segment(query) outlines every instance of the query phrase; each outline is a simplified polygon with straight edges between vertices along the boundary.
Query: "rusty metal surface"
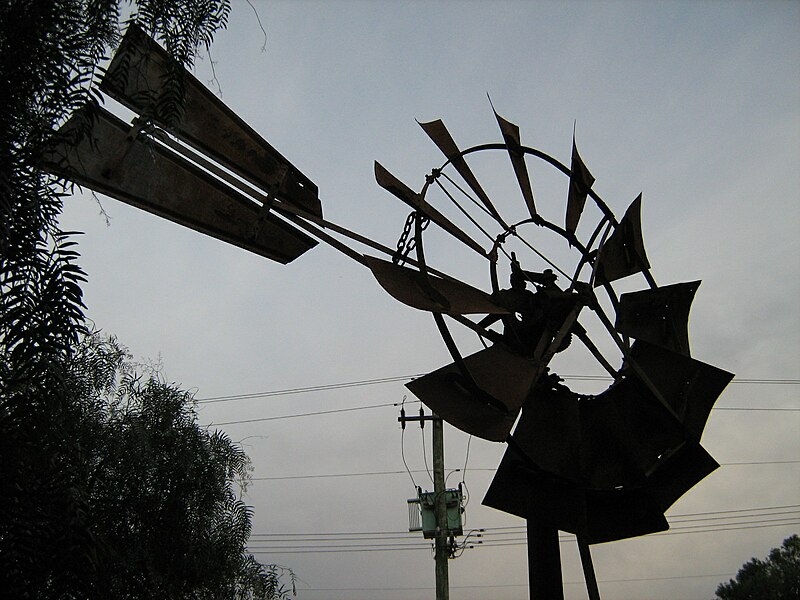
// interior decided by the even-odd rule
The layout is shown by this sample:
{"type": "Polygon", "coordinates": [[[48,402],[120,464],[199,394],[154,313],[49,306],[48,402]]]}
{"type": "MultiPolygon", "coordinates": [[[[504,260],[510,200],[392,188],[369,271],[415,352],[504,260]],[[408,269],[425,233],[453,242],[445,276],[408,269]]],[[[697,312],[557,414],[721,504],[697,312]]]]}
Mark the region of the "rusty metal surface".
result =
{"type": "Polygon", "coordinates": [[[465,432],[490,441],[505,441],[515,421],[521,406],[540,371],[540,366],[532,360],[509,352],[498,344],[464,358],[463,362],[478,389],[471,389],[470,383],[466,381],[457,364],[453,363],[408,383],[406,387],[435,413],[450,424],[465,432]],[[503,405],[503,410],[492,405],[503,405]]]}
{"type": "Polygon", "coordinates": [[[700,281],[695,281],[670,285],[623,294],[620,298],[615,327],[617,331],[626,336],[652,344],[689,356],[690,354],[688,330],[689,311],[700,281]]]}
{"type": "Polygon", "coordinates": [[[508,152],[511,163],[522,194],[531,217],[536,217],[537,213],[530,178],[525,160],[525,156],[522,150],[519,127],[503,118],[495,111],[493,111],[505,142],[508,148],[508,152]]]}
{"type": "Polygon", "coordinates": [[[583,211],[588,193],[594,183],[595,179],[585,165],[578,152],[574,137],[573,141],[568,195],[565,224],[566,231],[574,234],[577,228],[581,215],[583,211]]]}
{"type": "MultiPolygon", "coordinates": [[[[316,245],[316,241],[272,214],[264,212],[259,205],[234,191],[152,140],[146,142],[128,135],[132,127],[101,108],[89,134],[73,146],[65,142],[54,148],[49,158],[49,169],[81,185],[281,263],[290,262],[316,245]]],[[[84,114],[77,114],[60,131],[65,134],[76,129],[84,114]]]]}
{"type": "Polygon", "coordinates": [[[614,281],[630,275],[644,271],[650,267],[646,254],[642,237],[641,218],[641,193],[631,204],[619,224],[611,235],[600,248],[597,259],[595,286],[614,281]]]}
{"type": "Polygon", "coordinates": [[[443,279],[432,275],[427,276],[416,269],[400,266],[378,258],[366,257],[366,263],[381,286],[396,299],[409,306],[422,310],[452,314],[505,314],[509,311],[494,303],[489,295],[482,291],[459,281],[443,279]]]}
{"type": "MultiPolygon", "coordinates": [[[[184,83],[185,104],[182,117],[175,133],[187,142],[259,187],[318,216],[323,214],[316,185],[185,69],[179,67],[184,83]]],[[[170,105],[164,85],[172,65],[171,59],[162,48],[136,25],[131,24],[100,85],[101,90],[136,112],[141,113],[164,126],[162,107],[170,105]]]]}

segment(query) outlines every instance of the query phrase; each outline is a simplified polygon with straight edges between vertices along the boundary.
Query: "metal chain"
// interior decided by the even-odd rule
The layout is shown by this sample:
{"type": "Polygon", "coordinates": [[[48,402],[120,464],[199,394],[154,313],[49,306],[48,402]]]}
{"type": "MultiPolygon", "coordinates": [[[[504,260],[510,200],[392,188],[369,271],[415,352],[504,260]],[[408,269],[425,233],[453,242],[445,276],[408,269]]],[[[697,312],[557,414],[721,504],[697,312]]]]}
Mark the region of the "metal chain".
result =
{"type": "Polygon", "coordinates": [[[416,246],[416,241],[415,237],[411,237],[411,233],[417,219],[420,219],[421,230],[425,230],[430,222],[429,217],[416,211],[412,211],[407,218],[403,230],[397,243],[397,248],[392,258],[392,262],[401,267],[406,261],[409,254],[416,246]]]}

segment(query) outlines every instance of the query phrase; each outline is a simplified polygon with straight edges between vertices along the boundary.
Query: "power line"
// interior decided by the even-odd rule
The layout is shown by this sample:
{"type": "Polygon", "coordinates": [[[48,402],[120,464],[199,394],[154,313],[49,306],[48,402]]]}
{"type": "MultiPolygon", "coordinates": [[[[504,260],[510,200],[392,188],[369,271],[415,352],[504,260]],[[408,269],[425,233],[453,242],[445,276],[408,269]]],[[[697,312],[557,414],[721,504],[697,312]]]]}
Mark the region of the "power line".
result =
{"type": "Polygon", "coordinates": [[[774,408],[762,407],[716,407],[711,410],[720,411],[769,411],[778,412],[782,411],[787,412],[800,412],[800,408],[788,408],[778,407],[774,408]]]}
{"type": "MultiPolygon", "coordinates": [[[[377,544],[361,546],[357,545],[334,545],[322,546],[316,544],[293,546],[256,546],[247,548],[249,552],[254,555],[338,553],[414,551],[426,550],[430,551],[431,543],[420,542],[416,544],[401,544],[397,543],[382,545],[377,544]]],[[[735,524],[723,524],[719,526],[702,529],[677,528],[673,530],[650,534],[646,537],[657,537],[673,535],[704,534],[800,525],[800,519],[786,519],[780,521],[739,525],[735,524]]],[[[521,546],[527,544],[527,538],[513,539],[506,540],[486,541],[482,539],[466,543],[466,549],[490,548],[510,546],[521,546]]],[[[575,536],[559,537],[559,543],[570,543],[575,540],[575,536]]]]}
{"type": "MultiPolygon", "coordinates": [[[[419,374],[396,376],[308,386],[239,394],[216,396],[196,399],[199,404],[203,404],[260,398],[264,398],[350,388],[391,383],[410,380],[423,376],[424,372],[419,374]]],[[[739,378],[735,378],[731,383],[736,384],[765,385],[800,385],[800,379],[739,378]]],[[[611,377],[596,375],[565,375],[561,377],[566,380],[587,381],[611,381],[611,377]]]]}
{"type": "MultiPolygon", "coordinates": [[[[721,578],[730,577],[731,573],[698,574],[693,574],[677,576],[650,577],[634,578],[622,578],[598,580],[598,583],[613,583],[672,580],[688,578],[721,578]]],[[[340,588],[303,588],[302,591],[313,592],[358,591],[420,591],[433,590],[433,587],[415,586],[407,587],[390,587],[370,588],[366,587],[340,588]]],[[[526,588],[530,585],[527,583],[522,583],[518,584],[483,584],[461,585],[450,585],[450,589],[483,589],[506,588],[526,588]]],[[[564,585],[585,585],[585,580],[578,581],[563,581],[564,585]]]]}
{"type": "MultiPolygon", "coordinates": [[[[762,506],[745,508],[686,513],[679,513],[668,515],[669,523],[674,523],[676,527],[681,527],[682,523],[702,521],[716,521],[726,519],[731,522],[726,524],[718,523],[710,524],[709,527],[716,527],[728,525],[754,524],[754,519],[800,513],[800,504],[790,504],[788,505],[762,506]]],[[[285,538],[289,540],[304,540],[320,538],[333,541],[338,541],[342,538],[352,538],[367,539],[381,536],[386,538],[403,539],[416,538],[416,533],[405,531],[342,531],[338,532],[285,532],[253,533],[250,537],[277,538],[285,538]]],[[[501,526],[472,529],[473,533],[486,536],[491,535],[507,535],[518,534],[525,531],[526,525],[517,525],[513,526],[501,526]]],[[[566,535],[562,536],[564,540],[574,539],[572,535],[566,535]]],[[[683,525],[684,528],[697,527],[696,525],[683,525]]],[[[256,540],[263,542],[268,540],[256,540]]]]}
{"type": "MultiPolygon", "coordinates": [[[[293,414],[240,420],[221,422],[213,422],[208,424],[209,427],[241,424],[279,420],[293,418],[315,416],[363,410],[368,410],[386,407],[395,407],[400,406],[400,403],[385,403],[383,404],[344,408],[293,414]]],[[[736,407],[714,407],[712,411],[769,411],[800,412],[800,408],[758,408],[736,407]]],[[[414,403],[421,403],[418,399],[417,401],[409,401],[409,404],[414,403]]]]}
{"type": "MultiPolygon", "coordinates": [[[[383,476],[403,474],[408,474],[408,471],[402,470],[394,470],[390,471],[377,471],[319,474],[251,477],[249,481],[270,481],[323,478],[338,478],[368,476],[383,476]]],[[[776,461],[754,461],[726,462],[720,463],[720,466],[726,467],[737,466],[762,465],[795,464],[800,464],[800,460],[778,460],[776,461]]],[[[487,468],[471,467],[468,471],[496,471],[496,468],[487,468]]],[[[412,473],[426,473],[426,470],[418,469],[409,471],[412,473]]],[[[451,472],[463,472],[463,469],[452,469],[451,472]]]]}
{"type": "Polygon", "coordinates": [[[800,504],[793,504],[789,505],[784,505],[765,507],[757,507],[741,509],[731,509],[719,511],[715,511],[692,513],[680,513],[670,516],[674,518],[692,517],[713,514],[727,514],[732,513],[753,512],[771,510],[781,510],[793,508],[800,508],[800,504]]]}
{"type": "Polygon", "coordinates": [[[198,399],[197,402],[203,404],[264,397],[271,397],[331,390],[381,384],[402,381],[421,376],[422,374],[407,376],[397,376],[345,382],[284,389],[278,390],[249,393],[210,397],[198,399]]]}
{"type": "Polygon", "coordinates": [[[345,408],[294,414],[250,419],[222,422],[212,422],[207,426],[220,426],[268,421],[302,417],[314,416],[354,411],[363,410],[367,410],[386,407],[394,407],[399,406],[399,403],[386,403],[382,404],[345,408]]]}
{"type": "MultiPolygon", "coordinates": [[[[780,516],[776,519],[766,519],[744,520],[750,518],[750,515],[741,516],[736,520],[724,523],[705,523],[684,525],[685,521],[680,521],[676,523],[670,522],[670,529],[666,531],[653,533],[647,535],[663,535],[675,533],[691,533],[701,529],[705,532],[727,531],[729,527],[742,528],[756,528],[763,526],[789,525],[800,521],[800,514],[797,510],[785,513],[776,513],[767,516],[780,516]]],[[[514,541],[525,543],[527,539],[524,525],[522,528],[508,531],[486,531],[482,534],[482,542],[476,542],[486,545],[493,545],[497,543],[514,541]]],[[[575,536],[571,534],[558,536],[561,541],[573,540],[575,536]]]]}

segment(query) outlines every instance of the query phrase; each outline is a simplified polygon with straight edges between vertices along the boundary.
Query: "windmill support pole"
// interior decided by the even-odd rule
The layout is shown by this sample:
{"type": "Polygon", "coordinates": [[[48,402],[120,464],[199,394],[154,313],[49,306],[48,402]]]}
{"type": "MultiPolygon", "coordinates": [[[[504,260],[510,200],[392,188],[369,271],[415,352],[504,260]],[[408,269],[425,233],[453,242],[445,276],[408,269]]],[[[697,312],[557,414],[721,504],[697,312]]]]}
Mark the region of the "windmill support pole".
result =
{"type": "Polygon", "coordinates": [[[527,522],[527,538],[530,600],[564,600],[558,530],[554,528],[540,525],[529,518],[527,522]]]}
{"type": "Polygon", "coordinates": [[[444,458],[443,425],[443,420],[434,415],[432,427],[433,446],[432,450],[433,456],[434,486],[435,512],[437,531],[435,539],[435,574],[436,600],[449,600],[448,547],[448,538],[447,513],[445,491],[444,458]]]}
{"type": "Polygon", "coordinates": [[[586,583],[589,600],[601,600],[596,575],[594,569],[589,545],[578,535],[578,546],[586,583]]]}

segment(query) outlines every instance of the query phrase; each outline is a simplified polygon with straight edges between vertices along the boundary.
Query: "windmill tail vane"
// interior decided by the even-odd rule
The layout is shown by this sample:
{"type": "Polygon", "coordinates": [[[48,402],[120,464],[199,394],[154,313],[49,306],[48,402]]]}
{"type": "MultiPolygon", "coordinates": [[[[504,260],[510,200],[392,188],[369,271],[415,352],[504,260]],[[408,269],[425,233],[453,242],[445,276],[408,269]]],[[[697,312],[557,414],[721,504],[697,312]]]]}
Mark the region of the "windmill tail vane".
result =
{"type": "Polygon", "coordinates": [[[164,82],[177,71],[165,51],[134,24],[130,26],[99,88],[140,117],[132,126],[100,106],[77,113],[60,129],[42,163],[51,173],[280,263],[289,263],[322,241],[366,267],[385,290],[403,304],[431,313],[453,361],[409,383],[407,387],[437,415],[464,432],[509,445],[483,502],[487,505],[576,535],[590,544],[666,530],[665,510],[718,465],[699,443],[712,406],[734,375],[690,357],[688,314],[700,281],[656,285],[643,242],[640,194],[618,220],[592,187],[595,181],[573,142],[570,167],[541,151],[522,145],[519,127],[494,112],[503,142],[461,149],[441,120],[419,124],[444,157],[444,163],[433,170],[418,193],[376,161],[376,183],[412,210],[401,245],[390,247],[324,219],[317,186],[187,71],[182,76],[182,107],[176,119],[169,114],[164,82]],[[594,396],[572,392],[549,367],[553,357],[581,345],[614,382],[594,396]],[[481,261],[489,276],[484,287],[465,283],[434,266],[435,245],[426,249],[426,239],[438,234],[463,246],[470,260],[481,261]],[[508,157],[520,197],[519,213],[510,214],[469,165],[498,150],[508,157]],[[568,177],[565,214],[557,221],[544,218],[541,198],[535,198],[528,161],[539,159],[568,177]],[[570,266],[544,253],[529,239],[539,235],[553,236],[578,257],[570,266]],[[478,334],[483,345],[476,351],[461,348],[450,328],[463,326],[478,334]],[[614,282],[637,276],[645,281],[641,290],[617,294],[614,282]],[[611,343],[596,343],[597,329],[611,343]],[[590,211],[598,216],[592,228],[590,211]]]}

